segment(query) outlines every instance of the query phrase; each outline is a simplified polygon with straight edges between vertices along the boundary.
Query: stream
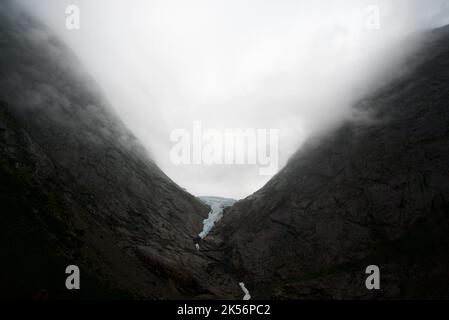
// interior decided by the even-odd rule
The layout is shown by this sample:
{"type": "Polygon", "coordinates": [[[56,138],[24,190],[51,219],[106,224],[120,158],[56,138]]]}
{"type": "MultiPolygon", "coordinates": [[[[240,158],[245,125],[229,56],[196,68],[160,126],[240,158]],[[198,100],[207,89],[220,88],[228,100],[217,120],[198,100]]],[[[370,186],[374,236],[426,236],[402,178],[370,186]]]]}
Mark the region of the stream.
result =
{"type": "MultiPolygon", "coordinates": [[[[211,210],[209,213],[208,218],[203,221],[203,230],[197,235],[201,239],[205,239],[217,222],[219,222],[223,216],[224,209],[233,205],[237,202],[236,200],[227,198],[214,197],[208,196],[203,197],[199,197],[200,200],[211,208],[211,210]]],[[[248,290],[243,282],[240,282],[239,285],[244,294],[243,300],[250,300],[251,296],[248,290]]],[[[197,250],[200,250],[199,242],[195,244],[197,250]]]]}

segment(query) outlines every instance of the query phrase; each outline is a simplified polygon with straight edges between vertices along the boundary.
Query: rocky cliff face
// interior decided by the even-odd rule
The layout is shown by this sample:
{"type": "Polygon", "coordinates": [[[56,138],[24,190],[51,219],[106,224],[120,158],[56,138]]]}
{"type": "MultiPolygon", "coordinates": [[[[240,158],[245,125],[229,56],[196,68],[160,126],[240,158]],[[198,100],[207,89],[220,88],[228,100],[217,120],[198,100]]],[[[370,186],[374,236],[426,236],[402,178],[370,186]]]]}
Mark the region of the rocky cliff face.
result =
{"type": "Polygon", "coordinates": [[[187,297],[202,290],[186,261],[186,255],[194,250],[191,239],[202,229],[202,220],[208,215],[208,208],[175,184],[153,163],[139,143],[114,115],[92,81],[83,73],[79,63],[63,45],[50,35],[44,27],[26,15],[10,0],[0,2],[0,234],[1,296],[29,298],[37,294],[52,298],[131,297],[162,298],[187,297]],[[65,289],[65,267],[72,263],[81,268],[84,289],[79,292],[70,292],[65,289]]]}
{"type": "Polygon", "coordinates": [[[78,61],[41,25],[26,15],[9,0],[2,0],[0,6],[0,297],[15,298],[242,298],[239,282],[245,283],[253,298],[449,298],[449,111],[449,29],[440,29],[429,34],[423,49],[410,59],[409,73],[358,104],[358,113],[370,115],[368,120],[347,122],[337,130],[312,140],[292,157],[286,167],[258,192],[226,210],[223,219],[196,251],[192,240],[201,230],[210,209],[175,184],[153,163],[139,143],[114,115],[94,84],[83,72],[78,61]],[[80,266],[82,291],[65,290],[65,267],[72,264],[80,266]],[[381,269],[381,291],[367,291],[365,287],[365,268],[373,263],[381,269]]]}
{"type": "Polygon", "coordinates": [[[370,97],[359,103],[356,110],[370,115],[369,121],[351,121],[325,136],[310,140],[265,187],[248,198],[235,204],[225,215],[219,227],[212,236],[221,240],[229,270],[244,280],[254,298],[432,298],[449,296],[449,114],[449,28],[443,28],[428,34],[422,50],[410,58],[408,68],[412,70],[370,97]],[[381,271],[381,291],[368,291],[365,287],[365,267],[373,264],[379,266],[381,271]]]}

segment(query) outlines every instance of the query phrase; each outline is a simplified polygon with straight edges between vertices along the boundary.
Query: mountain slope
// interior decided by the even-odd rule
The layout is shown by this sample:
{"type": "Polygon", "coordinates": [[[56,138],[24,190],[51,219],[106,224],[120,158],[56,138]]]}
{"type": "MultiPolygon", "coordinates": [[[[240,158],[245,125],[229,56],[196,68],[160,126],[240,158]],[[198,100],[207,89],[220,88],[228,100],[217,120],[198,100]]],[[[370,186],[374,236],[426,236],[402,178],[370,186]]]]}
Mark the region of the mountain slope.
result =
{"type": "Polygon", "coordinates": [[[352,121],[323,137],[311,139],[267,185],[251,196],[235,205],[227,212],[212,237],[219,238],[231,271],[244,280],[254,298],[420,298],[449,297],[449,175],[449,28],[443,28],[429,33],[424,48],[410,58],[408,67],[413,70],[358,104],[358,111],[371,115],[369,121],[352,121]],[[369,292],[365,287],[365,268],[370,264],[379,265],[381,272],[382,290],[369,292]]]}
{"type": "Polygon", "coordinates": [[[189,296],[192,290],[200,291],[191,270],[184,266],[186,252],[193,250],[191,240],[199,231],[209,209],[174,183],[151,161],[139,143],[114,115],[94,84],[83,72],[78,61],[41,25],[27,15],[11,1],[7,0],[0,3],[0,199],[2,206],[0,217],[0,236],[2,296],[27,298],[42,295],[52,298],[133,297],[161,298],[189,296]],[[65,267],[73,263],[81,268],[83,290],[70,292],[65,289],[65,267]]]}

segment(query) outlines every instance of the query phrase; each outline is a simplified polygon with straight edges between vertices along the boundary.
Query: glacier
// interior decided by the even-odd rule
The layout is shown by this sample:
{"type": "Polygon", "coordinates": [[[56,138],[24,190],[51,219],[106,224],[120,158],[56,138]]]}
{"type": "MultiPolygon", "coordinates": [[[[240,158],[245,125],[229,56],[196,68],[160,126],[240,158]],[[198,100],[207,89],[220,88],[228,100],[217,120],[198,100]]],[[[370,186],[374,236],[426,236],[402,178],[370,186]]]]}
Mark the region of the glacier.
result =
{"type": "Polygon", "coordinates": [[[211,208],[211,210],[208,215],[208,218],[203,221],[203,229],[198,236],[202,239],[206,238],[206,237],[210,232],[216,223],[223,217],[223,213],[224,209],[233,205],[237,200],[226,198],[207,196],[198,197],[200,200],[211,208]]]}

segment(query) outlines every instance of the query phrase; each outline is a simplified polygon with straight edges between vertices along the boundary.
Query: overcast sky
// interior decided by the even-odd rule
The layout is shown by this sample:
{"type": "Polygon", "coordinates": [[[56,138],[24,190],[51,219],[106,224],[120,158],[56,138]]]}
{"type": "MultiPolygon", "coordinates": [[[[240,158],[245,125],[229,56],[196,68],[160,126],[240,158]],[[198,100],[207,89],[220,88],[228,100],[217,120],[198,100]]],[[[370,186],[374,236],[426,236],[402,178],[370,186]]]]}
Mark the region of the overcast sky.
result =
{"type": "Polygon", "coordinates": [[[182,128],[191,130],[193,121],[201,121],[206,128],[221,129],[241,129],[252,128],[280,130],[280,167],[312,132],[325,128],[348,116],[353,102],[375,85],[379,85],[407,51],[408,47],[392,50],[394,44],[414,32],[444,25],[449,21],[448,0],[335,1],[248,0],[16,0],[34,13],[74,50],[90,74],[99,84],[113,107],[125,123],[144,144],[162,170],[180,185],[195,195],[212,195],[239,198],[249,195],[269,180],[270,176],[259,176],[258,166],[216,165],[175,165],[169,160],[170,148],[174,145],[169,139],[171,130],[182,128]],[[70,31],[65,28],[65,8],[71,4],[78,5],[81,11],[81,30],[70,31]],[[367,18],[372,16],[372,11],[366,11],[370,5],[377,5],[380,10],[380,30],[367,28],[367,18]]]}

